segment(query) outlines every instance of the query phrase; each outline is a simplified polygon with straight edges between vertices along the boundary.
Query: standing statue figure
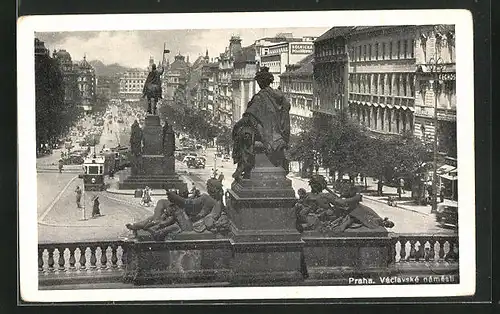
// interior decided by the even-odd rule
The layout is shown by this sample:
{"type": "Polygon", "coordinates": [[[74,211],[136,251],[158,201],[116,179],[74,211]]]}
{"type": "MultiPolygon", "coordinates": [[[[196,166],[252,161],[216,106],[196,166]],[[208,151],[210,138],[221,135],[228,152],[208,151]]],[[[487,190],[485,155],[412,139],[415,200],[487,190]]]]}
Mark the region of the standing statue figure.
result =
{"type": "Polygon", "coordinates": [[[170,157],[174,156],[175,148],[175,134],[172,128],[168,123],[166,120],[162,130],[162,142],[163,152],[164,156],[169,157],[170,157]]]}
{"type": "Polygon", "coordinates": [[[138,164],[139,157],[142,155],[142,147],[143,133],[141,128],[137,120],[135,120],[131,127],[130,145],[131,149],[132,159],[132,175],[133,175],[137,174],[138,164]]]}
{"type": "Polygon", "coordinates": [[[143,89],[143,97],[147,97],[148,104],[148,108],[147,112],[150,114],[156,115],[156,110],[157,104],[159,99],[162,99],[161,74],[162,75],[164,71],[163,63],[158,70],[155,64],[152,64],[152,68],[147,77],[143,89]]]}
{"type": "Polygon", "coordinates": [[[232,132],[233,146],[233,161],[237,164],[237,168],[233,176],[237,181],[243,178],[249,178],[250,172],[254,166],[255,160],[256,146],[263,146],[264,151],[270,161],[274,166],[281,167],[288,173],[288,161],[285,155],[289,143],[290,135],[290,119],[289,114],[290,108],[290,104],[283,93],[279,90],[275,90],[269,86],[275,80],[268,67],[262,67],[256,74],[255,79],[261,89],[258,93],[254,95],[249,103],[245,112],[242,117],[235,125],[232,132]]]}

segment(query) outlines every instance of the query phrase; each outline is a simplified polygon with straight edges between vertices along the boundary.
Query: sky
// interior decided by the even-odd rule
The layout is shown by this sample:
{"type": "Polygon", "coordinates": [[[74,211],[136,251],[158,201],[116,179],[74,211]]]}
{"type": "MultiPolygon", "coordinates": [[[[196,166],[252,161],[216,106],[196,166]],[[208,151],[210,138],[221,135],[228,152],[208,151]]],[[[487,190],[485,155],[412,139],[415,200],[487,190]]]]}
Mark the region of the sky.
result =
{"type": "Polygon", "coordinates": [[[36,33],[36,37],[45,42],[46,47],[52,52],[53,50],[66,49],[71,55],[73,60],[82,60],[85,54],[88,60],[99,60],[106,64],[117,63],[124,66],[142,68],[147,67],[151,55],[157,63],[162,57],[163,43],[171,51],[167,58],[172,62],[175,55],[179,53],[189,57],[192,63],[200,54],[204,55],[207,48],[211,59],[217,56],[228,46],[230,37],[238,34],[242,40],[242,46],[250,46],[255,40],[265,37],[273,37],[278,33],[293,33],[294,37],[309,36],[319,36],[330,28],[287,28],[233,29],[182,30],[146,31],[92,31],[36,33]]]}

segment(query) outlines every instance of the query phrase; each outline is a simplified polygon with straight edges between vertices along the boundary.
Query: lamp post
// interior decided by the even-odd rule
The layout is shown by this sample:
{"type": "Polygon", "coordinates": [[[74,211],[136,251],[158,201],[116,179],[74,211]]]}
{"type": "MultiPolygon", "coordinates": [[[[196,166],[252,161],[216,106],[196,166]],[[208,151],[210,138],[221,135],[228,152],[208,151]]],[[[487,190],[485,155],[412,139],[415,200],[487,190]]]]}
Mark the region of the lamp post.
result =
{"type": "Polygon", "coordinates": [[[438,117],[437,113],[438,101],[438,95],[441,89],[440,74],[442,74],[444,67],[443,63],[441,58],[430,58],[428,66],[433,79],[429,80],[433,87],[434,95],[434,127],[433,150],[433,174],[432,189],[433,193],[432,198],[432,207],[431,212],[436,212],[437,208],[437,170],[438,148],[438,117]]]}

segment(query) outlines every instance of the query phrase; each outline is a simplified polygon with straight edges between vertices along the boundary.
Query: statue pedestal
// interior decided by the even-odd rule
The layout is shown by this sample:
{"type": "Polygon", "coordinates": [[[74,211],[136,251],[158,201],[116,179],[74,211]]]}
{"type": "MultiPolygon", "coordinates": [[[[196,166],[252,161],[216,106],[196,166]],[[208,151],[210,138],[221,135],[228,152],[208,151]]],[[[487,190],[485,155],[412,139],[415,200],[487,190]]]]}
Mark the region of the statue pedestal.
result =
{"type": "MultiPolygon", "coordinates": [[[[177,189],[181,191],[187,191],[187,185],[179,177],[175,172],[175,158],[172,156],[165,156],[163,149],[163,129],[161,125],[159,116],[153,115],[147,115],[145,119],[145,125],[143,129],[143,155],[134,160],[132,168],[132,175],[127,178],[122,182],[119,183],[119,189],[142,189],[146,186],[156,189],[177,189]]],[[[170,145],[174,145],[174,143],[167,143],[170,145]]]]}
{"type": "Polygon", "coordinates": [[[126,258],[124,280],[136,285],[155,284],[171,284],[194,283],[212,285],[227,282],[231,272],[230,261],[232,253],[231,244],[228,239],[221,236],[210,234],[200,234],[192,232],[185,232],[175,236],[173,240],[155,241],[137,239],[126,242],[128,249],[126,258]]]}
{"type": "Polygon", "coordinates": [[[231,221],[231,240],[233,247],[233,257],[231,261],[232,273],[232,282],[237,283],[257,283],[261,284],[283,282],[295,282],[303,280],[301,260],[301,255],[303,244],[300,233],[296,229],[296,217],[293,207],[296,201],[295,194],[290,180],[286,178],[284,170],[271,164],[264,154],[256,154],[256,167],[252,170],[250,179],[243,179],[238,182],[234,182],[227,195],[228,215],[231,221]]]}
{"type": "Polygon", "coordinates": [[[394,242],[387,231],[382,228],[381,230],[375,230],[364,228],[351,230],[349,229],[344,232],[335,234],[328,234],[311,231],[307,231],[303,233],[302,238],[305,242],[304,255],[304,260],[307,271],[307,278],[310,280],[326,280],[332,283],[345,285],[350,283],[348,278],[369,278],[376,280],[380,276],[386,276],[391,274],[390,263],[394,254],[394,242]]]}

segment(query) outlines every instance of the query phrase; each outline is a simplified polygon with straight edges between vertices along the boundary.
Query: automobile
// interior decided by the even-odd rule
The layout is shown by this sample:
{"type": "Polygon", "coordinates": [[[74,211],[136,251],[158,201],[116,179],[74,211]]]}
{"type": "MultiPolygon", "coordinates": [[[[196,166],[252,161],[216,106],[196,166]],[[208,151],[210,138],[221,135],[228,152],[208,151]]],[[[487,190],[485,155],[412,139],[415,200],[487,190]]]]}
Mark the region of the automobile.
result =
{"type": "Polygon", "coordinates": [[[188,161],[189,161],[196,158],[198,156],[195,154],[189,154],[185,156],[182,161],[184,163],[188,163],[188,161]]]}
{"type": "Polygon", "coordinates": [[[458,227],[458,204],[450,202],[448,203],[438,203],[435,216],[437,221],[441,227],[458,227]]]}
{"type": "Polygon", "coordinates": [[[203,169],[205,169],[205,159],[201,157],[195,157],[187,160],[186,165],[187,163],[188,168],[203,169]]]}

